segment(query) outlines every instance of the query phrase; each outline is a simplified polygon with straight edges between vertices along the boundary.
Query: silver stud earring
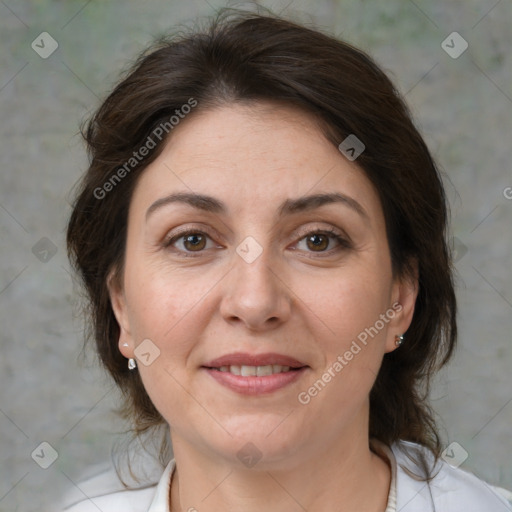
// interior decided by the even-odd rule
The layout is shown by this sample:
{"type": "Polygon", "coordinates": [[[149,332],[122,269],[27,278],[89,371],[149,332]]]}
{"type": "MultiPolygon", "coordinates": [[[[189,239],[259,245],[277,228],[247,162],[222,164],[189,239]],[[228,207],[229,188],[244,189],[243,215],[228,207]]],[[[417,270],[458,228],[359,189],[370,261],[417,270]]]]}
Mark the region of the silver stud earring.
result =
{"type": "Polygon", "coordinates": [[[395,338],[395,343],[396,347],[400,347],[402,345],[404,338],[404,336],[402,335],[396,335],[395,338]]]}
{"type": "Polygon", "coordinates": [[[137,366],[136,362],[134,358],[129,358],[128,361],[128,366],[129,370],[134,370],[137,366]]]}

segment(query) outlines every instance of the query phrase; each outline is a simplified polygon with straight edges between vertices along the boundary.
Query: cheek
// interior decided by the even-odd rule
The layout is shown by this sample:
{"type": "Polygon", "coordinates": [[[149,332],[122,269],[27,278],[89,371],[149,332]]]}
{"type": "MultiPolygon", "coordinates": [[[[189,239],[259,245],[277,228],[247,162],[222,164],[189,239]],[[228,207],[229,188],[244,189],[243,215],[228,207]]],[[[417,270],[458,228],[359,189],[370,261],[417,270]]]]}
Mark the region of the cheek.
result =
{"type": "Polygon", "coordinates": [[[373,261],[371,265],[368,263],[341,268],[327,279],[317,280],[296,280],[297,295],[305,298],[304,316],[310,319],[308,329],[312,334],[322,356],[322,367],[317,369],[304,389],[303,401],[314,401],[315,414],[328,416],[334,411],[345,411],[343,417],[360,407],[368,395],[378,373],[385,350],[385,342],[388,326],[381,318],[389,308],[391,276],[386,267],[381,267],[373,261]]]}
{"type": "Polygon", "coordinates": [[[196,345],[202,329],[197,314],[201,309],[201,298],[206,292],[201,281],[197,282],[161,271],[148,271],[142,279],[142,272],[131,282],[130,323],[136,346],[144,339],[150,339],[158,348],[159,356],[148,366],[139,363],[138,367],[145,389],[156,408],[170,424],[177,411],[182,411],[184,402],[187,398],[186,388],[187,388],[186,370],[190,354],[196,345]]]}
{"type": "Polygon", "coordinates": [[[179,327],[182,320],[192,311],[204,292],[194,279],[185,279],[177,273],[173,273],[166,269],[153,267],[146,262],[133,260],[131,264],[131,270],[126,279],[126,289],[129,300],[131,325],[137,335],[136,344],[140,337],[154,337],[156,342],[162,342],[170,336],[172,339],[172,332],[179,327]]]}
{"type": "MultiPolygon", "coordinates": [[[[211,300],[219,277],[195,270],[195,272],[180,272],[163,266],[132,262],[131,281],[126,282],[130,313],[130,325],[136,347],[143,339],[149,339],[158,347],[160,354],[155,367],[141,368],[141,375],[147,379],[149,385],[149,380],[168,379],[170,374],[182,375],[194,361],[190,357],[202,336],[215,305],[211,300]]],[[[168,383],[165,383],[164,389],[168,389],[168,383]]],[[[153,382],[151,386],[158,391],[153,382]]]]}
{"type": "Polygon", "coordinates": [[[323,333],[322,337],[332,350],[341,350],[367,328],[374,325],[389,306],[391,287],[384,268],[382,272],[370,265],[355,265],[334,271],[328,276],[316,279],[310,278],[303,278],[297,279],[293,287],[297,295],[309,311],[308,317],[318,325],[311,332],[323,333]]]}

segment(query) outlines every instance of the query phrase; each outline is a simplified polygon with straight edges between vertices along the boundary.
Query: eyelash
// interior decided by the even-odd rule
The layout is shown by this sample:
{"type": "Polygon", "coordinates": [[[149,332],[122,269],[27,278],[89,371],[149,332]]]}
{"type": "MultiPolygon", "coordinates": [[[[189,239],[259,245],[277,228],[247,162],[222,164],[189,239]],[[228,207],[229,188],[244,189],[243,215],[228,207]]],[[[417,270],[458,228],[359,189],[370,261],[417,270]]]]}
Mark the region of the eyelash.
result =
{"type": "MultiPolygon", "coordinates": [[[[337,248],[326,251],[319,251],[315,257],[322,257],[321,254],[326,254],[331,255],[332,251],[343,249],[347,250],[353,247],[350,242],[334,229],[330,228],[331,229],[320,229],[311,231],[304,234],[298,241],[299,243],[308,237],[315,235],[326,235],[337,242],[339,244],[337,248]]],[[[164,240],[162,246],[166,249],[170,249],[173,243],[181,239],[190,235],[200,235],[205,236],[211,239],[210,235],[204,231],[193,229],[189,229],[164,240]]],[[[206,250],[204,249],[199,251],[184,251],[173,249],[184,257],[198,257],[206,250]]],[[[307,251],[311,252],[315,255],[315,251],[307,251]]]]}

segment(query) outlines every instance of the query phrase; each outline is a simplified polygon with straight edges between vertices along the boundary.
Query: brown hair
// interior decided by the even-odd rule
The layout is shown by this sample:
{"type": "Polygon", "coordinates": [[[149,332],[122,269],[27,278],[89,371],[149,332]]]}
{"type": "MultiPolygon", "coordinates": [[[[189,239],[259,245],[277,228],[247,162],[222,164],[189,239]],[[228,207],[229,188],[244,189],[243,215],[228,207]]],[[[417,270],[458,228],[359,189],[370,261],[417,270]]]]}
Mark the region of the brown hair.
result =
{"type": "Polygon", "coordinates": [[[378,193],[383,208],[394,275],[411,276],[413,262],[417,263],[419,288],[413,319],[401,349],[386,354],[370,395],[370,435],[389,445],[400,438],[429,447],[437,458],[440,452],[440,441],[433,414],[427,401],[431,375],[450,359],[456,340],[456,307],[450,255],[446,238],[447,204],[440,175],[426,145],[414,125],[407,107],[389,79],[369,56],[345,42],[273,15],[263,15],[225,9],[203,29],[160,40],[139,58],[89,121],[83,133],[88,146],[90,165],[80,185],[68,226],[67,237],[69,257],[82,280],[89,300],[91,322],[89,336],[95,340],[100,360],[125,395],[125,413],[132,418],[137,435],[165,422],[148,397],[138,373],[127,370],[127,362],[118,349],[119,327],[113,313],[106,284],[110,271],[115,270],[118,281],[122,275],[127,227],[127,213],[136,181],[148,164],[158,156],[167,140],[165,136],[139,163],[125,165],[164,122],[171,137],[170,117],[192,100],[198,105],[189,115],[197,111],[235,102],[275,101],[304,110],[319,120],[326,137],[337,147],[349,134],[355,134],[367,147],[356,161],[378,193]],[[125,169],[121,179],[112,181],[121,168],[125,169]]]}

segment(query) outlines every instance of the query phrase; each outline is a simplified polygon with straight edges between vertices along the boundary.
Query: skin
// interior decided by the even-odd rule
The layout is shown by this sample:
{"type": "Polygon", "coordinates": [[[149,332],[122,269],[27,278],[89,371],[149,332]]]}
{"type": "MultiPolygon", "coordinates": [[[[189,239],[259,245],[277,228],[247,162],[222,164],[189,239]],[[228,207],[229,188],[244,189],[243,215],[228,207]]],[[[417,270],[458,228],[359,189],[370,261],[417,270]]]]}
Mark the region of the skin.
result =
{"type": "Polygon", "coordinates": [[[229,105],[195,113],[176,126],[162,154],[144,171],[135,189],[129,212],[125,267],[121,283],[108,282],[113,306],[121,331],[118,348],[126,358],[135,357],[134,350],[145,339],[150,339],[161,353],[148,367],[138,361],[138,369],[149,396],[170,427],[177,468],[170,488],[172,511],[186,511],[193,507],[201,512],[224,510],[265,511],[384,511],[390,486],[389,464],[370,450],[368,439],[369,394],[385,353],[396,349],[395,336],[406,331],[412,319],[417,291],[417,280],[393,277],[383,214],[377,193],[356,162],[348,161],[322,134],[310,115],[286,106],[261,103],[229,105]],[[310,366],[297,381],[271,394],[256,396],[240,395],[216,382],[201,366],[212,359],[236,351],[255,353],[275,352],[291,356],[310,366]],[[306,406],[298,401],[298,393],[305,391],[350,347],[353,340],[398,301],[403,307],[306,406]],[[336,203],[279,217],[276,212],[283,201],[310,194],[340,192],[361,204],[366,217],[344,204],[336,203]],[[226,214],[206,212],[179,202],[156,208],[146,220],[146,211],[156,201],[174,192],[207,194],[226,204],[226,214]],[[235,251],[247,236],[253,237],[264,251],[250,264],[235,251]],[[236,455],[250,441],[263,455],[252,468],[245,467],[236,455]],[[183,228],[208,235],[194,245],[179,237],[167,248],[164,244],[183,228]],[[326,234],[308,243],[308,233],[333,229],[351,240],[348,249],[326,234]]]}

